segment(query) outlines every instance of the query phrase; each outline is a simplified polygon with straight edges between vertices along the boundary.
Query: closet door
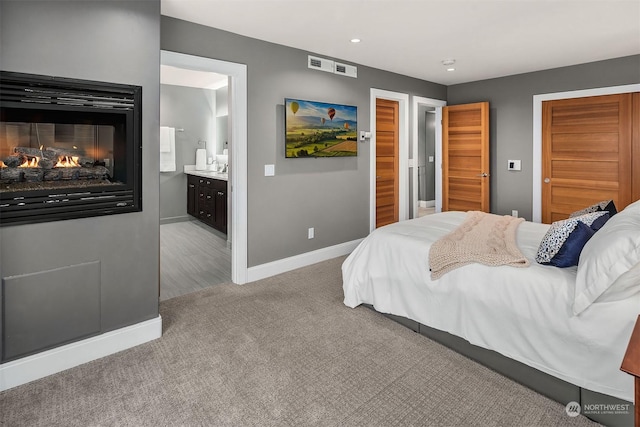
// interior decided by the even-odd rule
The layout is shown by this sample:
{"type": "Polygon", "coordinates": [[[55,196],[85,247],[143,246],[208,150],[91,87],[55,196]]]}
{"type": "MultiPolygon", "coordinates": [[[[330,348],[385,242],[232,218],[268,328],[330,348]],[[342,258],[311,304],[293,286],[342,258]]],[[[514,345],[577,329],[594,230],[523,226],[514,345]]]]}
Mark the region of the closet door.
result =
{"type": "Polygon", "coordinates": [[[547,223],[567,218],[570,213],[602,200],[613,199],[619,211],[632,201],[632,103],[633,93],[612,95],[558,100],[543,102],[542,145],[542,222],[547,223]]]}
{"type": "Polygon", "coordinates": [[[395,222],[399,220],[399,119],[399,102],[385,99],[376,99],[376,228],[395,222]]]}
{"type": "Polygon", "coordinates": [[[490,212],[489,147],[489,103],[484,101],[479,103],[458,105],[443,107],[442,176],[443,187],[442,204],[442,211],[467,211],[471,210],[490,212]]]}

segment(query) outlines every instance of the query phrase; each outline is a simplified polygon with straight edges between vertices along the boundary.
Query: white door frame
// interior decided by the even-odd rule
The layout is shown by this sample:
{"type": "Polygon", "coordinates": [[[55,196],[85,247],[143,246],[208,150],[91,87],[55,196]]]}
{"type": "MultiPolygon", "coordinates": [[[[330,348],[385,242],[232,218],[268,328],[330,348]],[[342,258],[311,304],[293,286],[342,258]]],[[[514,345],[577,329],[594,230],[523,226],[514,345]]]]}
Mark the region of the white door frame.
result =
{"type": "Polygon", "coordinates": [[[232,281],[237,284],[243,284],[247,282],[248,273],[247,264],[247,239],[248,231],[247,211],[248,207],[247,192],[247,65],[162,50],[161,55],[161,64],[194,70],[213,72],[229,76],[230,80],[229,91],[229,114],[231,118],[231,128],[232,142],[229,146],[230,169],[229,174],[229,191],[231,195],[231,245],[232,281]]]}
{"type": "Polygon", "coordinates": [[[412,96],[412,118],[413,122],[412,131],[412,160],[413,172],[412,176],[413,188],[412,201],[414,217],[418,217],[418,167],[417,163],[418,159],[418,125],[419,121],[418,116],[418,106],[435,107],[435,204],[435,212],[441,212],[442,208],[442,131],[442,107],[446,106],[446,101],[418,96],[412,96]]]}
{"type": "Polygon", "coordinates": [[[398,101],[399,105],[399,151],[398,168],[399,192],[398,196],[399,222],[408,219],[408,189],[409,117],[408,111],[409,103],[409,95],[405,93],[394,92],[375,88],[370,88],[370,124],[371,128],[370,151],[370,232],[376,228],[376,100],[379,99],[398,101]]]}
{"type": "Polygon", "coordinates": [[[533,177],[532,222],[541,222],[542,208],[541,204],[542,200],[541,191],[542,187],[542,102],[545,101],[607,95],[635,92],[640,91],[640,84],[627,85],[580,90],[543,94],[533,96],[533,177]]]}

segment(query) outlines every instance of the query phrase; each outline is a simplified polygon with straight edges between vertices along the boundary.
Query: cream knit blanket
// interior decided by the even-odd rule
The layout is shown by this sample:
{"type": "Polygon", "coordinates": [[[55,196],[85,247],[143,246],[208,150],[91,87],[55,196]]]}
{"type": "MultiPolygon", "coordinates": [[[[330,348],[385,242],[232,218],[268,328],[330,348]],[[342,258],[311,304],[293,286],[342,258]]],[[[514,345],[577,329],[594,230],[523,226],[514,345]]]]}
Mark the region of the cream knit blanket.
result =
{"type": "Polygon", "coordinates": [[[492,266],[510,265],[516,267],[525,267],[530,264],[516,245],[516,232],[518,225],[525,219],[508,216],[502,216],[476,211],[470,211],[462,224],[452,232],[433,243],[429,253],[429,262],[432,280],[438,279],[446,273],[454,269],[474,262],[492,266]]]}

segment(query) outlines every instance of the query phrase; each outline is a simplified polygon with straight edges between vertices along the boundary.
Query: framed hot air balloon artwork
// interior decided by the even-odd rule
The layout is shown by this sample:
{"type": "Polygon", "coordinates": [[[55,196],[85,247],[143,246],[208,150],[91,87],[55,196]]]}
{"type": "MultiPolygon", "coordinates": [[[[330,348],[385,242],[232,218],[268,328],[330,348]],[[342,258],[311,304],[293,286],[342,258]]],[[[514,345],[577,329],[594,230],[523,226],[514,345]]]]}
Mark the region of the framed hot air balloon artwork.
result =
{"type": "Polygon", "coordinates": [[[345,105],[285,98],[285,124],[286,158],[301,158],[338,157],[357,156],[357,107],[345,105]]]}

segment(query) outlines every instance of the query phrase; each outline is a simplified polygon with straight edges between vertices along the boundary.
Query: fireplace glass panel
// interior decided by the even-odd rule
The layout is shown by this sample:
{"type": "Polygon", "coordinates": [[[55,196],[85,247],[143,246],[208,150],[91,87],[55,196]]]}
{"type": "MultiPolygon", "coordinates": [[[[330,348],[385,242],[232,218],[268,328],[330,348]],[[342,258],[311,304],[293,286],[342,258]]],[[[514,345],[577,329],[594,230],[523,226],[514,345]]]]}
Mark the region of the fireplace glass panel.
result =
{"type": "Polygon", "coordinates": [[[117,167],[117,163],[125,160],[115,158],[117,147],[124,132],[124,124],[99,125],[81,124],[0,122],[0,192],[12,192],[22,190],[27,190],[114,185],[124,185],[126,180],[124,167],[117,167]]]}
{"type": "Polygon", "coordinates": [[[0,225],[54,220],[137,211],[141,210],[141,152],[140,115],[141,87],[2,72],[0,87],[0,225]]]}

